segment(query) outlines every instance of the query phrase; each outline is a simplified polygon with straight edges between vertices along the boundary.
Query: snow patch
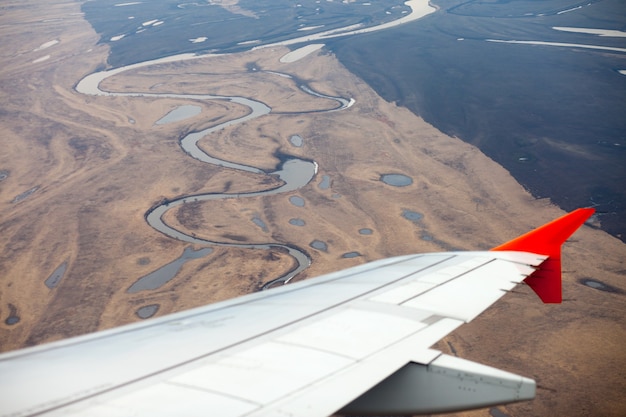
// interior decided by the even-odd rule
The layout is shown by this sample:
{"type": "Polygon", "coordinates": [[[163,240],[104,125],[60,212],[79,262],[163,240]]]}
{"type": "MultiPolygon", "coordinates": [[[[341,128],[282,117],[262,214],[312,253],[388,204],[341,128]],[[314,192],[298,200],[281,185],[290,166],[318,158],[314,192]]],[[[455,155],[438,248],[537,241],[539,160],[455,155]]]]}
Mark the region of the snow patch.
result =
{"type": "Polygon", "coordinates": [[[282,63],[291,63],[297,61],[302,58],[322,48],[325,44],[310,44],[303,47],[297,49],[286,54],[281,57],[279,61],[282,63]]]}
{"type": "Polygon", "coordinates": [[[37,52],[46,49],[59,43],[59,42],[60,41],[55,39],[44,43],[42,44],[37,48],[33,50],[33,52],[37,52]]]}
{"type": "Polygon", "coordinates": [[[315,26],[311,26],[303,27],[296,30],[300,31],[308,31],[324,27],[324,25],[319,25],[315,26]]]}
{"type": "Polygon", "coordinates": [[[32,61],[32,63],[39,63],[48,60],[50,57],[50,55],[46,55],[46,56],[41,57],[32,61]]]}
{"type": "Polygon", "coordinates": [[[590,28],[563,27],[552,27],[552,29],[559,31],[590,34],[599,36],[604,37],[626,37],[626,32],[617,30],[598,29],[590,28]]]}

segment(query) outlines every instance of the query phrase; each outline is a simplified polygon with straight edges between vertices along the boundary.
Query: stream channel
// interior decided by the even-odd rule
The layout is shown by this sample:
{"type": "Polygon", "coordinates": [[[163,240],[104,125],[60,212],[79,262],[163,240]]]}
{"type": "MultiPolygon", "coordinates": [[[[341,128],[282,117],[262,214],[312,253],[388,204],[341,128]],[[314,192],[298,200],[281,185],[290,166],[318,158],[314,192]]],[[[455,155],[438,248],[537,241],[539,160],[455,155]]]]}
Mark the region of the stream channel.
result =
{"type": "MultiPolygon", "coordinates": [[[[146,221],[150,226],[169,237],[192,244],[269,250],[279,248],[286,251],[296,260],[297,264],[295,268],[281,276],[263,284],[262,288],[266,289],[275,285],[288,283],[292,278],[310,265],[311,261],[308,255],[302,250],[292,245],[276,243],[242,244],[207,240],[183,232],[167,224],[163,219],[166,212],[185,203],[226,199],[264,196],[290,192],[300,189],[309,183],[317,173],[318,163],[293,157],[285,159],[276,171],[269,173],[253,166],[236,163],[216,158],[203,151],[198,145],[198,141],[216,131],[257,118],[270,113],[272,109],[262,102],[243,97],[208,95],[161,93],[125,93],[100,90],[100,83],[107,78],[140,66],[154,65],[165,61],[172,62],[171,57],[165,59],[155,60],[91,74],[80,81],[75,88],[78,92],[89,95],[139,97],[172,98],[195,100],[224,100],[243,105],[250,109],[249,113],[241,117],[227,121],[200,131],[189,133],[180,140],[180,146],[189,156],[202,162],[230,169],[249,172],[262,175],[278,176],[285,184],[272,189],[243,193],[208,193],[185,196],[163,202],[151,208],[145,215],[146,221]]],[[[328,96],[317,92],[305,85],[299,85],[301,90],[313,96],[332,99],[339,103],[336,107],[325,111],[337,111],[350,107],[355,100],[328,96]]],[[[280,75],[293,78],[285,73],[280,75]]]]}
{"type": "MultiPolygon", "coordinates": [[[[243,97],[210,95],[162,93],[125,93],[100,90],[100,83],[107,78],[133,69],[170,62],[174,62],[204,58],[209,58],[215,54],[199,55],[190,53],[176,55],[93,73],[80,80],[75,87],[77,92],[88,95],[100,96],[170,98],[193,100],[224,100],[247,106],[250,110],[249,114],[200,131],[190,133],[180,140],[180,146],[189,156],[203,162],[230,169],[265,175],[278,176],[285,184],[272,189],[246,193],[209,193],[185,196],[163,202],[151,208],[145,215],[146,220],[150,226],[169,237],[196,245],[262,249],[280,248],[287,251],[297,262],[296,268],[262,285],[263,289],[287,283],[295,276],[310,265],[311,260],[304,251],[292,245],[278,243],[242,244],[212,241],[187,234],[166,224],[162,217],[169,210],[189,202],[264,196],[294,191],[307,185],[314,177],[319,169],[316,162],[295,158],[285,159],[276,171],[268,173],[252,166],[231,162],[213,157],[198,147],[198,141],[216,131],[271,113],[271,108],[262,102],[243,97]]],[[[273,44],[258,46],[253,49],[278,45],[303,44],[330,38],[347,36],[380,30],[414,21],[435,11],[426,0],[409,0],[404,3],[410,7],[411,12],[396,20],[369,27],[363,28],[359,25],[298,37],[273,44]]],[[[354,99],[328,96],[312,90],[309,86],[302,84],[298,87],[306,93],[316,97],[332,99],[338,102],[338,106],[329,110],[321,110],[298,113],[303,114],[336,111],[351,107],[355,103],[354,99]]],[[[274,74],[296,80],[290,75],[267,71],[274,74]]]]}

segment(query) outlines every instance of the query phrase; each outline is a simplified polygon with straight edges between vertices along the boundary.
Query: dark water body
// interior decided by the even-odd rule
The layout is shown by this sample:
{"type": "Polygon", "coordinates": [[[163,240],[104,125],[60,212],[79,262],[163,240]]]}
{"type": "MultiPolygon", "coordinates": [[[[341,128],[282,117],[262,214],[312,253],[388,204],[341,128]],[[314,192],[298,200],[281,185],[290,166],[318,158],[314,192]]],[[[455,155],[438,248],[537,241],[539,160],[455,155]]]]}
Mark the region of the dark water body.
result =
{"type": "Polygon", "coordinates": [[[20,318],[17,312],[17,308],[12,304],[8,304],[9,311],[9,315],[5,320],[5,324],[10,325],[14,325],[20,322],[20,318]]]}
{"type": "Polygon", "coordinates": [[[602,282],[595,279],[585,278],[579,280],[579,283],[594,289],[606,292],[618,294],[625,294],[626,291],[602,282]]]}
{"type": "Polygon", "coordinates": [[[295,147],[302,147],[303,143],[303,138],[299,135],[292,135],[289,140],[291,144],[295,147]]]}
{"type": "Polygon", "coordinates": [[[15,197],[12,201],[12,203],[17,203],[27,198],[34,193],[39,189],[39,185],[28,190],[23,192],[15,197]]]}
{"type": "Polygon", "coordinates": [[[177,122],[197,115],[201,113],[202,109],[200,106],[192,105],[183,105],[177,107],[155,122],[156,125],[160,125],[177,122]]]}
{"type": "Polygon", "coordinates": [[[296,226],[300,226],[301,227],[306,225],[304,224],[306,224],[304,220],[297,218],[293,218],[289,220],[289,224],[296,226]]]}
{"type": "Polygon", "coordinates": [[[260,228],[265,232],[268,232],[269,230],[265,222],[257,215],[255,215],[252,219],[253,222],[260,228]]]}
{"type": "Polygon", "coordinates": [[[20,320],[21,319],[17,316],[10,316],[5,320],[5,324],[9,325],[13,325],[18,323],[20,320]]]}
{"type": "Polygon", "coordinates": [[[403,209],[402,214],[404,218],[413,222],[418,222],[423,218],[422,214],[411,210],[405,209],[403,209]]]}
{"type": "Polygon", "coordinates": [[[322,181],[318,184],[319,188],[324,190],[330,188],[330,176],[328,175],[322,175],[322,181]]]}
{"type": "Polygon", "coordinates": [[[383,174],[380,178],[381,181],[388,185],[399,187],[410,186],[413,182],[412,178],[402,174],[383,174]]]}
{"type": "Polygon", "coordinates": [[[311,247],[318,250],[325,251],[325,253],[328,249],[328,247],[326,243],[322,241],[318,240],[315,240],[310,243],[310,245],[311,247]]]}
{"type": "Polygon", "coordinates": [[[143,306],[138,309],[137,308],[136,314],[139,318],[144,319],[150,318],[150,317],[154,316],[160,307],[160,305],[158,304],[153,304],[149,305],[143,306]]]}
{"type": "Polygon", "coordinates": [[[626,39],[556,31],[553,26],[580,27],[625,30],[626,12],[623,1],[607,0],[585,3],[564,0],[483,2],[460,0],[434,0],[441,10],[416,22],[379,32],[329,41],[327,45],[348,69],[363,79],[387,100],[406,107],[449,135],[454,135],[476,146],[506,169],[536,197],[550,199],[565,210],[588,206],[595,206],[603,229],[623,240],[626,240],[626,77],[615,70],[626,69],[626,54],[596,50],[487,42],[486,39],[525,40],[586,44],[626,48],[626,39]],[[585,7],[566,13],[560,12],[580,5],[585,7]]]}
{"type": "Polygon", "coordinates": [[[182,267],[188,260],[201,258],[213,252],[213,249],[209,248],[204,248],[197,250],[195,250],[190,246],[185,248],[181,256],[177,259],[140,278],[128,288],[127,293],[136,293],[140,291],[157,289],[164,285],[174,278],[182,267]]]}
{"type": "Polygon", "coordinates": [[[305,205],[305,201],[302,197],[296,196],[290,196],[289,199],[290,203],[298,207],[304,207],[305,205]]]}
{"type": "Polygon", "coordinates": [[[489,411],[490,416],[493,417],[510,417],[510,415],[505,413],[500,410],[496,408],[491,408],[489,411]]]}
{"type": "Polygon", "coordinates": [[[43,283],[50,289],[57,287],[60,282],[65,274],[67,267],[67,262],[63,262],[43,283]]]}

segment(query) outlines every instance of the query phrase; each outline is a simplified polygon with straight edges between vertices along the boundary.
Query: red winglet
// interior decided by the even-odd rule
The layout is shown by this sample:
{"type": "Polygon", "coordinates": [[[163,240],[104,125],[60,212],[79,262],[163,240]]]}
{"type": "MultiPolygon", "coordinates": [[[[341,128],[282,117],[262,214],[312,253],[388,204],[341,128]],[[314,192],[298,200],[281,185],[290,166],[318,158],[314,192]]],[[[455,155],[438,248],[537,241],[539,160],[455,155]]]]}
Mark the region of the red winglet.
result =
{"type": "Polygon", "coordinates": [[[596,211],[592,208],[580,208],[519,237],[492,249],[496,251],[521,251],[535,253],[549,256],[534,273],[527,277],[525,281],[536,293],[544,303],[561,303],[562,299],[561,278],[561,245],[596,211]]]}

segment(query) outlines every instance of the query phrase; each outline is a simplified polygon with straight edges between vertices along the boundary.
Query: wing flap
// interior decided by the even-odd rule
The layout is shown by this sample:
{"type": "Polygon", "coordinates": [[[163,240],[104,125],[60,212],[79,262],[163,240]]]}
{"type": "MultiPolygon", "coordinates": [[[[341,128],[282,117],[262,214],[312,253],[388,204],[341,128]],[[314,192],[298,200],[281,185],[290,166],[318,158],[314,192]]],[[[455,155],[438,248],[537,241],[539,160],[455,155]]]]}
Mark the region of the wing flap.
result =
{"type": "Polygon", "coordinates": [[[295,415],[303,417],[323,416],[332,414],[403,367],[403,366],[412,361],[424,363],[430,363],[442,353],[428,348],[433,343],[451,332],[464,323],[456,320],[443,318],[415,333],[367,357],[357,361],[340,371],[292,393],[277,401],[266,405],[257,412],[250,413],[249,417],[288,415],[295,415]]]}
{"type": "Polygon", "coordinates": [[[358,415],[362,414],[373,415],[403,415],[443,413],[479,408],[525,400],[534,398],[536,385],[534,381],[514,374],[466,360],[446,355],[441,355],[427,365],[412,363],[406,365],[339,411],[341,414],[358,415]]]}
{"type": "Polygon", "coordinates": [[[45,415],[63,417],[69,416],[84,417],[170,417],[174,416],[197,417],[207,417],[207,410],[219,410],[219,417],[239,417],[258,409],[260,405],[205,391],[192,387],[178,385],[170,383],[158,383],[109,400],[102,398],[94,399],[87,409],[83,404],[79,407],[70,407],[45,415]]]}
{"type": "Polygon", "coordinates": [[[270,403],[344,368],[354,363],[353,359],[309,347],[296,346],[274,341],[269,341],[264,343],[222,358],[213,363],[208,364],[169,379],[174,383],[199,389],[258,404],[270,403]]]}
{"type": "Polygon", "coordinates": [[[285,335],[278,338],[279,341],[295,345],[306,346],[321,350],[335,353],[355,359],[361,359],[427,326],[427,324],[404,317],[373,311],[369,311],[361,309],[349,308],[331,315],[309,325],[301,327],[285,335]]]}

